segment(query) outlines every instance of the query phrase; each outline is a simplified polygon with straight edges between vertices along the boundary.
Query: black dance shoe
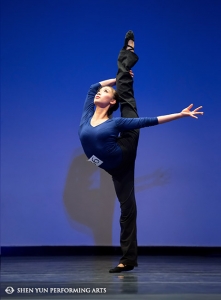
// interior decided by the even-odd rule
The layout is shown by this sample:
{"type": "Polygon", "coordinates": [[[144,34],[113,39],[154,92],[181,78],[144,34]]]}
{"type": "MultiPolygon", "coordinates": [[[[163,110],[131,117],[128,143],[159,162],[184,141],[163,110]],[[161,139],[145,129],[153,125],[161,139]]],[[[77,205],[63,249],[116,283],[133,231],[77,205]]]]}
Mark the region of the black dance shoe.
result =
{"type": "Polygon", "coordinates": [[[129,47],[133,50],[135,49],[133,47],[128,45],[128,41],[130,40],[135,41],[134,35],[133,31],[130,30],[126,33],[125,38],[124,44],[124,48],[125,50],[128,46],[129,47]]]}
{"type": "Polygon", "coordinates": [[[109,273],[119,273],[125,271],[130,271],[134,269],[134,266],[126,265],[123,266],[125,267],[116,267],[112,269],[109,270],[109,273]]]}

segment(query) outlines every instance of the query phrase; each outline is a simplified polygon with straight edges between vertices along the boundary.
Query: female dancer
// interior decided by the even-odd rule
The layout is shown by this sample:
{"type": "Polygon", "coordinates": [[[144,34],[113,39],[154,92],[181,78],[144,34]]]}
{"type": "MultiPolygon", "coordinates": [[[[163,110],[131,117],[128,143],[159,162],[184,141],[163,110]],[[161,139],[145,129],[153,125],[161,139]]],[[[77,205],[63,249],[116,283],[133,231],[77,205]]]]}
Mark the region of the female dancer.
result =
{"type": "Polygon", "coordinates": [[[108,172],[112,177],[117,197],[120,203],[121,212],[120,221],[121,231],[120,238],[121,248],[123,253],[118,266],[108,271],[111,273],[117,273],[132,270],[137,265],[137,237],[136,218],[137,214],[134,187],[134,176],[135,162],[139,136],[139,128],[152,126],[189,116],[197,119],[197,114],[204,114],[200,112],[201,106],[191,112],[192,104],[178,113],[162,116],[150,118],[149,117],[139,118],[137,111],[133,88],[133,74],[131,70],[138,60],[138,56],[134,52],[134,35],[132,31],[128,31],[125,37],[124,47],[120,52],[118,59],[118,70],[116,79],[105,80],[91,86],[85,102],[79,130],[79,136],[85,153],[89,161],[108,172]],[[121,118],[111,118],[112,113],[118,108],[120,102],[121,118]],[[117,92],[112,88],[116,83],[117,92]]]}

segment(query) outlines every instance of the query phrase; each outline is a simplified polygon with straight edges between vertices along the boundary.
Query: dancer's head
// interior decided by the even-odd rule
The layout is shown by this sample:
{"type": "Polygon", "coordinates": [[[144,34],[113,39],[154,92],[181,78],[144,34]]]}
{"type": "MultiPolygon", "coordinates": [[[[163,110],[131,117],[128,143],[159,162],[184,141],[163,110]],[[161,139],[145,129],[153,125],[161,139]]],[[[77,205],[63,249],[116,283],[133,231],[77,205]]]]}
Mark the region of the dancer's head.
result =
{"type": "Polygon", "coordinates": [[[109,117],[113,112],[117,110],[119,106],[119,97],[115,89],[109,86],[105,86],[100,88],[95,96],[94,101],[95,106],[98,106],[102,108],[105,108],[109,106],[108,112],[107,112],[109,117]]]}

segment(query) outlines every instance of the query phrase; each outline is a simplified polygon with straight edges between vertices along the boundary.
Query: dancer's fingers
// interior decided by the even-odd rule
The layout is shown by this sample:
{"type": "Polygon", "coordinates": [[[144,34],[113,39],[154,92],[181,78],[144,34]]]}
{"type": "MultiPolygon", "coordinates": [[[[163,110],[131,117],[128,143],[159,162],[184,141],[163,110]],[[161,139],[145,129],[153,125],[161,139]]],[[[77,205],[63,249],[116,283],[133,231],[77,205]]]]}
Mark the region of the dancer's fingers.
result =
{"type": "Polygon", "coordinates": [[[195,112],[201,109],[203,106],[199,106],[201,107],[197,107],[195,110],[194,108],[194,112],[195,112]]]}
{"type": "Polygon", "coordinates": [[[129,72],[132,77],[134,76],[134,74],[132,70],[129,71],[129,72]]]}
{"type": "Polygon", "coordinates": [[[194,114],[199,114],[203,115],[205,113],[203,112],[194,112],[194,114]]]}
{"type": "Polygon", "coordinates": [[[193,106],[193,104],[191,104],[186,108],[190,110],[193,106]]]}

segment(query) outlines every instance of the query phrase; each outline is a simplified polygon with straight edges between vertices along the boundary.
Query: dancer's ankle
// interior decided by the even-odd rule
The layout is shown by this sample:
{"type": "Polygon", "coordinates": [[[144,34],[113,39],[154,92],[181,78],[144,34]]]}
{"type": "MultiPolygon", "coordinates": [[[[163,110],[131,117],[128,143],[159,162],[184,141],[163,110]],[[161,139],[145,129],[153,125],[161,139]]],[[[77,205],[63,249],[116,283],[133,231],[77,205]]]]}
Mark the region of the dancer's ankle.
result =
{"type": "Polygon", "coordinates": [[[134,41],[133,40],[129,40],[127,45],[126,50],[131,50],[129,51],[134,52],[134,41]]]}
{"type": "Polygon", "coordinates": [[[121,263],[120,264],[119,262],[118,267],[124,267],[125,265],[121,263]]]}

